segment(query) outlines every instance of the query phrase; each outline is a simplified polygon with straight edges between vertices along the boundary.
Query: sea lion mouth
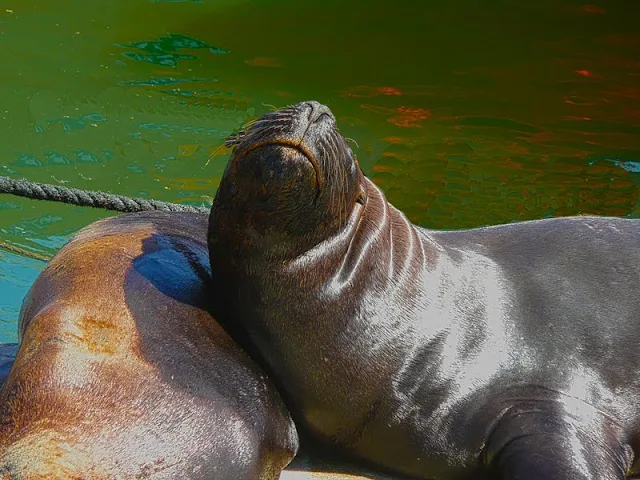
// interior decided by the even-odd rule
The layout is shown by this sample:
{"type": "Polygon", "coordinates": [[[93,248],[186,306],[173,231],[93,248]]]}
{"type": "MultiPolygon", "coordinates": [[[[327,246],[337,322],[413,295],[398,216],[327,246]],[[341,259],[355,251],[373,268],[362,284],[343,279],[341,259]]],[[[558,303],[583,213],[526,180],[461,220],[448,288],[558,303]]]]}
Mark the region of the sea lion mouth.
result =
{"type": "Polygon", "coordinates": [[[272,140],[259,142],[250,145],[243,149],[243,155],[260,148],[270,146],[280,146],[292,149],[298,152],[305,157],[309,161],[313,168],[315,173],[316,185],[317,190],[316,195],[316,200],[321,191],[324,181],[320,167],[315,157],[308,147],[302,142],[285,139],[276,139],[272,140]]]}

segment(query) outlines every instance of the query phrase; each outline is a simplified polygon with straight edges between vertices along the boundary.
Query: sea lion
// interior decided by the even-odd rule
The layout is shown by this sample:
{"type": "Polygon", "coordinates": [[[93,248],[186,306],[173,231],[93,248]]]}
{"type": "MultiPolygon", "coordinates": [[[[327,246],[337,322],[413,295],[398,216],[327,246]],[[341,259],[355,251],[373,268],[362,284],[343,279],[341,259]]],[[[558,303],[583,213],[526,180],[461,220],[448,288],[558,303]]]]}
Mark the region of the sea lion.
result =
{"type": "Polygon", "coordinates": [[[207,214],[149,212],[113,217],[93,224],[79,232],[47,265],[31,288],[23,304],[20,319],[21,345],[6,383],[0,394],[0,478],[121,479],[276,479],[298,449],[298,434],[276,390],[258,366],[237,346],[208,312],[210,272],[206,240],[207,214]]]}
{"type": "Polygon", "coordinates": [[[306,102],[264,115],[237,139],[211,209],[208,238],[214,281],[215,313],[221,318],[232,318],[246,333],[280,389],[297,425],[352,454],[398,474],[431,479],[617,480],[640,473],[634,462],[640,450],[640,349],[636,344],[640,335],[640,221],[627,219],[583,217],[550,219],[459,231],[432,231],[411,224],[362,173],[329,108],[314,102],[306,102]]]}

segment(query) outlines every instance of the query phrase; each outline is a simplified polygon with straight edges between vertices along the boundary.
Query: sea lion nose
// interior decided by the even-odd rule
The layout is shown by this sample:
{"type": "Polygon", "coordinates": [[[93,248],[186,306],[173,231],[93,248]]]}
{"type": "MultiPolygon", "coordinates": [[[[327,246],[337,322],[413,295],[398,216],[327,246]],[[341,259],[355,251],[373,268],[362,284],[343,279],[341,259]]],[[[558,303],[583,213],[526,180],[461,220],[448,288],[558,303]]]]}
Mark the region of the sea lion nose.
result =
{"type": "Polygon", "coordinates": [[[308,117],[309,124],[312,124],[316,122],[324,115],[335,121],[335,118],[330,109],[326,106],[316,101],[308,101],[301,104],[309,110],[308,117]]]}

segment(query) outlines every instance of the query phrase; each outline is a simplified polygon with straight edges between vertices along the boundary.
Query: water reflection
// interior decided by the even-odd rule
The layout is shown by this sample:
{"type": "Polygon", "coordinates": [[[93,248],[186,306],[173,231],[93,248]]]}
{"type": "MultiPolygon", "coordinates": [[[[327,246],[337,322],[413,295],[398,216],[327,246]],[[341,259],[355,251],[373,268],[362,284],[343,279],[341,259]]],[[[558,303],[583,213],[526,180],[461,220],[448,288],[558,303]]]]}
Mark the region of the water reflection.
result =
{"type": "Polygon", "coordinates": [[[2,301],[0,304],[0,342],[13,342],[17,341],[17,330],[15,321],[18,315],[22,298],[27,290],[35,279],[39,271],[42,266],[41,262],[24,258],[5,251],[0,251],[0,290],[2,292],[2,301]],[[12,301],[4,300],[5,298],[14,300],[12,301]]]}
{"type": "Polygon", "coordinates": [[[136,49],[132,52],[124,52],[123,56],[132,59],[164,66],[168,66],[175,67],[182,60],[194,60],[199,58],[193,54],[175,53],[180,50],[206,49],[211,53],[216,55],[229,53],[229,51],[219,47],[215,47],[199,40],[182,35],[174,34],[160,37],[153,41],[143,41],[127,44],[117,45],[123,48],[136,49]]]}
{"type": "Polygon", "coordinates": [[[637,181],[620,162],[605,159],[586,162],[574,157],[555,157],[551,163],[549,158],[529,159],[526,163],[510,157],[493,157],[490,161],[479,155],[467,144],[450,143],[446,144],[424,144],[411,147],[401,144],[391,144],[383,153],[381,158],[373,167],[372,177],[385,191],[391,202],[405,205],[404,212],[415,222],[435,228],[462,228],[553,216],[588,214],[623,216],[635,212],[639,196],[637,181]],[[550,182],[563,187],[554,189],[547,188],[550,182]]]}

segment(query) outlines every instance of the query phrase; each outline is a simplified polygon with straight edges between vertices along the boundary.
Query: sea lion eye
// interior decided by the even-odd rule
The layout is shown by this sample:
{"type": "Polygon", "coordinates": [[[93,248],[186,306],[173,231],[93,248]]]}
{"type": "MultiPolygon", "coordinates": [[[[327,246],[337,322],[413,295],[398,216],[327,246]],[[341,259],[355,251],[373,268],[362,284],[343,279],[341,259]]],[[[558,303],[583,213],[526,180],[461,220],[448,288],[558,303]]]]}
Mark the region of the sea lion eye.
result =
{"type": "Polygon", "coordinates": [[[364,192],[360,191],[356,199],[356,203],[363,205],[365,205],[365,199],[364,192]]]}

